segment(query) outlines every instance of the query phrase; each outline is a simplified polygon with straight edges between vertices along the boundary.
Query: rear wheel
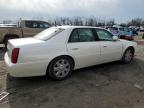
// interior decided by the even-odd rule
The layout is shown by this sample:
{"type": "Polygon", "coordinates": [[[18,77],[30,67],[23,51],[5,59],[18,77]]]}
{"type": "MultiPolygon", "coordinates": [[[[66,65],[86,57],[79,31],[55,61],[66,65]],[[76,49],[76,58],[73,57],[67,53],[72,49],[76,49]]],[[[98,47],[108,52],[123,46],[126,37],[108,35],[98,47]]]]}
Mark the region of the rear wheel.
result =
{"type": "Polygon", "coordinates": [[[134,52],[132,48],[128,48],[125,52],[121,60],[123,64],[124,63],[127,64],[131,62],[132,61],[134,56],[134,52]]]}
{"type": "Polygon", "coordinates": [[[73,71],[74,65],[73,61],[71,60],[72,59],[66,56],[60,56],[62,57],[58,57],[53,60],[50,64],[47,70],[47,73],[52,79],[57,80],[63,80],[67,78],[67,77],[71,75],[72,71],[73,71]]]}

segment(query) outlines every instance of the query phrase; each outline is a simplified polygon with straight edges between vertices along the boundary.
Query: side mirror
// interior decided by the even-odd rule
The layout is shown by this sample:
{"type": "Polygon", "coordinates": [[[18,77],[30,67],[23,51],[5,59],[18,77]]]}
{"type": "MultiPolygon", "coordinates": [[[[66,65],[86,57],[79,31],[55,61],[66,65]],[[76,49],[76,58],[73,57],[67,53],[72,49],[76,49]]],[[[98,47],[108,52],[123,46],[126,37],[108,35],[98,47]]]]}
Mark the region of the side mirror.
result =
{"type": "Polygon", "coordinates": [[[118,36],[113,36],[113,41],[118,41],[119,40],[118,36]]]}

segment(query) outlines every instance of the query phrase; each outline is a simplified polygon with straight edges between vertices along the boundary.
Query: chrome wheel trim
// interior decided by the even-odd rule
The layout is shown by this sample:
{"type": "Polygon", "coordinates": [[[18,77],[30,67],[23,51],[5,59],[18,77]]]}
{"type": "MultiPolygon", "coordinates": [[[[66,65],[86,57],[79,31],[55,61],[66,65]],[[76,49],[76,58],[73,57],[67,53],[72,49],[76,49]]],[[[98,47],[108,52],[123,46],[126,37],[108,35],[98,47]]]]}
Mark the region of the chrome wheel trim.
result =
{"type": "Polygon", "coordinates": [[[125,54],[125,60],[126,62],[130,62],[132,60],[133,56],[133,54],[131,50],[127,50],[125,54]]]}
{"type": "Polygon", "coordinates": [[[70,66],[69,61],[65,59],[60,59],[62,60],[59,60],[54,64],[53,69],[55,76],[61,78],[65,77],[69,74],[70,70],[70,66]]]}

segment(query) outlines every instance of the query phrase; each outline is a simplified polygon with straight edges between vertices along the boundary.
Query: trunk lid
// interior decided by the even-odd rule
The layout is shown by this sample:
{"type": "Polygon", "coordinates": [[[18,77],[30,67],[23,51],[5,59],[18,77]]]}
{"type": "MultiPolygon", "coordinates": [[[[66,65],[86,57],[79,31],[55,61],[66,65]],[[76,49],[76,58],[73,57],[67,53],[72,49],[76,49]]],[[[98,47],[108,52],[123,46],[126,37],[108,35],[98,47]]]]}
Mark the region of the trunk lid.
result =
{"type": "Polygon", "coordinates": [[[7,52],[9,57],[11,58],[12,50],[15,48],[21,48],[23,46],[29,45],[36,44],[44,42],[44,41],[33,38],[23,38],[19,39],[12,39],[8,41],[7,48],[7,52]]]}
{"type": "Polygon", "coordinates": [[[33,38],[22,38],[20,39],[13,39],[9,40],[9,43],[15,47],[18,47],[26,45],[34,44],[44,42],[44,41],[33,38]]]}

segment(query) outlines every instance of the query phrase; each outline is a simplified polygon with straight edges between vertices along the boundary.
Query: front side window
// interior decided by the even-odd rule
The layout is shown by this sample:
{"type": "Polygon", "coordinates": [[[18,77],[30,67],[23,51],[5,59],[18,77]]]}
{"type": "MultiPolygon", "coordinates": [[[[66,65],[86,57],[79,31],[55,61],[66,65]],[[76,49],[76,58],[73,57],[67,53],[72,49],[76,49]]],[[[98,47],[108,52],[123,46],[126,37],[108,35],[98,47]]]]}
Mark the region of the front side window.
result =
{"type": "Polygon", "coordinates": [[[96,32],[98,36],[99,40],[104,41],[112,41],[113,39],[112,40],[113,35],[107,31],[102,29],[96,29],[96,32]]]}
{"type": "Polygon", "coordinates": [[[95,39],[94,35],[92,31],[92,29],[83,28],[85,29],[81,28],[79,29],[75,29],[72,33],[70,37],[69,42],[86,42],[95,41],[95,39]]]}

